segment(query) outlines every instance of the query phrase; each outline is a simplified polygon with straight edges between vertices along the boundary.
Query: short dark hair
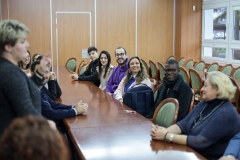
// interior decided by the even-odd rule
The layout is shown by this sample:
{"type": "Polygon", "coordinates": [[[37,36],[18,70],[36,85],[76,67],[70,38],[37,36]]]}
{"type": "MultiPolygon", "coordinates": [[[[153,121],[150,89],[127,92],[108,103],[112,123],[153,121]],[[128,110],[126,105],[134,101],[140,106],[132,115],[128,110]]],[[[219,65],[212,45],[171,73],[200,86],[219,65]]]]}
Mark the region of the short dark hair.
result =
{"type": "Polygon", "coordinates": [[[172,59],[169,60],[165,63],[169,65],[171,64],[175,64],[177,67],[178,68],[179,68],[179,64],[176,60],[172,59]]]}
{"type": "Polygon", "coordinates": [[[123,49],[125,53],[125,56],[127,54],[126,49],[122,47],[117,47],[115,51],[115,55],[116,54],[116,50],[119,49],[123,49]]]}
{"type": "Polygon", "coordinates": [[[38,60],[36,60],[36,61],[32,63],[30,68],[31,72],[34,72],[35,70],[36,65],[40,65],[40,61],[38,60]]]}
{"type": "Polygon", "coordinates": [[[98,49],[94,46],[90,46],[88,49],[88,53],[89,53],[93,51],[99,52],[98,51],[98,49]]]}

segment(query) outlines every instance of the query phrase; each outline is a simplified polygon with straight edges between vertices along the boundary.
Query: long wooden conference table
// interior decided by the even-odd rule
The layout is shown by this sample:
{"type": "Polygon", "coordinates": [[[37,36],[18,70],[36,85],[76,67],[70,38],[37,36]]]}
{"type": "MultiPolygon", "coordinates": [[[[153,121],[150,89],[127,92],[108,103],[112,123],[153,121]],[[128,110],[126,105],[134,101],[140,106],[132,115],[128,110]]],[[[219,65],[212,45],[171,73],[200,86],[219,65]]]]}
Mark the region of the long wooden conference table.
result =
{"type": "Polygon", "coordinates": [[[71,104],[73,105],[77,103],[81,100],[86,103],[88,103],[89,108],[88,109],[87,115],[79,115],[74,117],[63,119],[77,152],[81,159],[101,159],[105,160],[109,159],[113,160],[118,159],[141,159],[145,160],[146,159],[150,160],[155,159],[182,159],[184,160],[205,159],[205,158],[187,146],[153,140],[151,138],[150,133],[152,122],[139,114],[127,113],[123,110],[130,110],[130,108],[125,105],[123,105],[106,93],[87,81],[72,81],[69,73],[64,67],[60,66],[54,69],[57,74],[59,83],[62,90],[61,102],[65,104],[71,104]]]}

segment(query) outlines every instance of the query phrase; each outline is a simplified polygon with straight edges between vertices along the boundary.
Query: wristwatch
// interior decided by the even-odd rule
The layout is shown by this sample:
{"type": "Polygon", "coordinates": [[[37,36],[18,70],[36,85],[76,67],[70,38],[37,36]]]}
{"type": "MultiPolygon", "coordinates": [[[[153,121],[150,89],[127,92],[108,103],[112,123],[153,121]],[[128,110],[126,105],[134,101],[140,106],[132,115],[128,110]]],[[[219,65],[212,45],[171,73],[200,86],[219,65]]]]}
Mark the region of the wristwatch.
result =
{"type": "Polygon", "coordinates": [[[172,142],[174,135],[172,132],[169,138],[169,142],[172,142]]]}

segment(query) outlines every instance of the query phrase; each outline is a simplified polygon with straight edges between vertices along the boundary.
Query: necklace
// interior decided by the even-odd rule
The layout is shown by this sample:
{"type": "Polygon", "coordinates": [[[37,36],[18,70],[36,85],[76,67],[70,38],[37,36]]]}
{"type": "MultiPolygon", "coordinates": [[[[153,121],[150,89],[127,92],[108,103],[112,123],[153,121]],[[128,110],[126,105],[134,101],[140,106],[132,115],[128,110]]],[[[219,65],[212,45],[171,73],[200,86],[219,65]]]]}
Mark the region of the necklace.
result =
{"type": "Polygon", "coordinates": [[[194,120],[194,124],[191,129],[195,128],[196,126],[204,120],[206,119],[214,113],[225,101],[222,101],[219,105],[212,110],[209,114],[204,117],[202,117],[202,114],[204,110],[207,106],[206,104],[202,110],[199,115],[199,119],[198,120],[196,119],[194,120]]]}

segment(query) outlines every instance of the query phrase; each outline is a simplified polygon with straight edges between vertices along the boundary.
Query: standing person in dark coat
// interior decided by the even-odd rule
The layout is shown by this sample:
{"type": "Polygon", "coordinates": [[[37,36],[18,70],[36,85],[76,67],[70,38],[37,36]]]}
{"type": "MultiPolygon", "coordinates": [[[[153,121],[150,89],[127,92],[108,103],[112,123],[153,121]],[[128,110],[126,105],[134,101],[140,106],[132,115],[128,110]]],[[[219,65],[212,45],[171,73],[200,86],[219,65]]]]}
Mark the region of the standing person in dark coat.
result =
{"type": "Polygon", "coordinates": [[[75,73],[74,73],[70,75],[74,81],[75,80],[89,81],[91,82],[98,87],[99,87],[100,83],[100,81],[98,77],[98,73],[96,69],[98,67],[99,63],[98,57],[99,57],[98,53],[98,49],[96,47],[92,46],[88,48],[88,53],[91,60],[91,61],[86,71],[80,75],[78,75],[75,73]]]}
{"type": "Polygon", "coordinates": [[[27,48],[29,47],[29,43],[27,42],[26,37],[29,32],[29,30],[25,25],[14,20],[5,20],[0,22],[0,86],[0,137],[3,132],[13,120],[17,117],[22,117],[27,116],[31,114],[37,116],[41,116],[41,107],[40,94],[36,84],[41,84],[43,80],[43,73],[49,70],[49,68],[51,65],[51,60],[46,56],[41,60],[39,69],[33,74],[31,78],[27,77],[27,76],[17,65],[23,58],[27,56],[27,48]]]}
{"type": "MultiPolygon", "coordinates": [[[[155,110],[157,107],[164,99],[169,98],[174,98],[178,100],[179,104],[179,108],[177,120],[178,121],[182,120],[188,113],[192,97],[192,94],[191,89],[189,85],[185,83],[182,77],[179,73],[179,66],[177,61],[173,60],[169,60],[166,62],[165,69],[165,76],[163,79],[163,84],[159,87],[155,103],[155,110]]],[[[150,113],[153,115],[154,112],[150,113]]]]}

